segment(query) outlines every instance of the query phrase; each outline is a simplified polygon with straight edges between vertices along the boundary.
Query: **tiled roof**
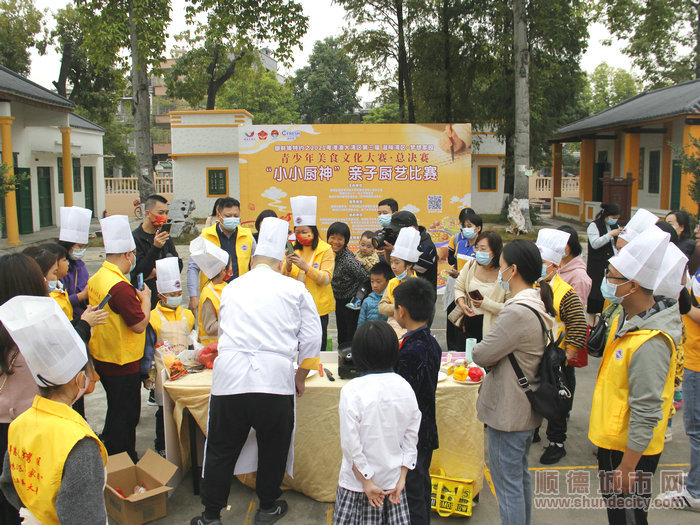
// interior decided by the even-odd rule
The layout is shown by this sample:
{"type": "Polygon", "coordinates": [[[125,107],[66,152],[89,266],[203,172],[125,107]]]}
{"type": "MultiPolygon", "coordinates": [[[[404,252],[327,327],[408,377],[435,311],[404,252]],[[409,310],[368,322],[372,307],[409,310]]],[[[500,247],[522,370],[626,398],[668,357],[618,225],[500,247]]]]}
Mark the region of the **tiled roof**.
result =
{"type": "Polygon", "coordinates": [[[85,129],[93,131],[98,131],[104,133],[105,129],[89,120],[75,113],[71,113],[69,116],[69,123],[71,128],[78,128],[85,129]]]}
{"type": "Polygon", "coordinates": [[[72,109],[76,106],[69,100],[25,78],[11,70],[5,67],[0,65],[0,98],[5,94],[13,95],[17,97],[23,98],[68,109],[72,109]]]}

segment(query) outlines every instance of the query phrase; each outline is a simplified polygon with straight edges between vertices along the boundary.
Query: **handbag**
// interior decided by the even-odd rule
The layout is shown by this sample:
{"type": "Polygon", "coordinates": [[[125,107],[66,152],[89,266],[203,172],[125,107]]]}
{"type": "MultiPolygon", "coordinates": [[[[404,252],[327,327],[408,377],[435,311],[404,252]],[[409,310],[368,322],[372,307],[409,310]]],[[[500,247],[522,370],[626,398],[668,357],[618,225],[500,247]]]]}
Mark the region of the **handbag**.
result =
{"type": "Polygon", "coordinates": [[[462,310],[458,304],[456,304],[454,309],[448,314],[448,320],[454,325],[461,328],[464,316],[464,314],[462,310]]]}
{"type": "Polygon", "coordinates": [[[585,349],[590,356],[598,358],[602,357],[607,340],[607,337],[609,329],[609,322],[611,314],[617,310],[612,308],[607,314],[603,312],[594,326],[590,328],[586,342],[585,349]]]}

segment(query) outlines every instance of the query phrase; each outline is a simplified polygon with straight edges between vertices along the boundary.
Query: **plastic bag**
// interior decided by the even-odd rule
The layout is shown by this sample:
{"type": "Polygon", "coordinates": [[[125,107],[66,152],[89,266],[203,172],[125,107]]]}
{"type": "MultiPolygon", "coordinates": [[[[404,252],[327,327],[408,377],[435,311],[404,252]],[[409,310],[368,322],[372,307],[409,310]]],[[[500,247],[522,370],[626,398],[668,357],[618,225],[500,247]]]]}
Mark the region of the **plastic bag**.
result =
{"type": "Polygon", "coordinates": [[[205,365],[209,369],[213,368],[214,361],[218,355],[218,342],[213,342],[203,348],[197,353],[197,357],[201,363],[205,365]]]}

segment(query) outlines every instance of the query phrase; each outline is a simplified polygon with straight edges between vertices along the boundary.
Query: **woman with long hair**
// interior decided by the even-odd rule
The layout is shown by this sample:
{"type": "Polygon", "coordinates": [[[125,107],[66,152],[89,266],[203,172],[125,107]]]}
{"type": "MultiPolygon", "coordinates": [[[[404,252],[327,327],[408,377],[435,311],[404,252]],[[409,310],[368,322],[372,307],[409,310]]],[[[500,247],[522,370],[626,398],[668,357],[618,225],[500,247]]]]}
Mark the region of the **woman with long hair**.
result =
{"type": "Polygon", "coordinates": [[[489,370],[480,389],[477,403],[478,419],[487,425],[489,453],[489,466],[498,501],[502,523],[516,523],[529,525],[531,521],[532,491],[528,466],[528,454],[534,431],[541,423],[542,417],[534,411],[518,380],[508,356],[512,354],[535,390],[539,385],[538,370],[544,351],[546,336],[540,324],[540,318],[550,330],[556,314],[553,305],[552,290],[546,282],[542,282],[539,290],[532,287],[542,276],[542,260],[537,246],[529,241],[518,239],[506,245],[500,258],[499,285],[512,296],[505,303],[492,328],[473,349],[473,361],[489,370]]]}
{"type": "Polygon", "coordinates": [[[673,227],[677,234],[679,239],[677,245],[682,252],[690,259],[692,256],[697,244],[693,234],[693,230],[690,223],[690,216],[685,210],[674,210],[665,216],[665,221],[673,227]]]}
{"type": "Polygon", "coordinates": [[[602,203],[600,211],[589,225],[587,229],[588,245],[587,272],[591,279],[591,289],[587,303],[587,314],[597,314],[603,311],[604,300],[600,291],[600,287],[608,261],[617,251],[615,244],[621,230],[617,224],[621,211],[620,206],[615,203],[602,203]]]}

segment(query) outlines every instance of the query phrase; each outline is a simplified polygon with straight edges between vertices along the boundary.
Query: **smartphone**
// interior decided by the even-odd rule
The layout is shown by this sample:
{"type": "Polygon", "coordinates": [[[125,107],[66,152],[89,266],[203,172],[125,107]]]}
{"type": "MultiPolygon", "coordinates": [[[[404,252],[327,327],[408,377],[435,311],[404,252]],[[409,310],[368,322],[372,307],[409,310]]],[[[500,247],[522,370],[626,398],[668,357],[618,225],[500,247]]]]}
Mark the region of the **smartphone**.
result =
{"type": "Polygon", "coordinates": [[[479,290],[474,290],[468,292],[472,300],[482,301],[483,299],[483,297],[479,290]]]}
{"type": "Polygon", "coordinates": [[[139,291],[143,290],[144,285],[143,274],[144,273],[139,273],[137,276],[137,288],[139,291]]]}
{"type": "Polygon", "coordinates": [[[292,255],[294,252],[294,247],[292,243],[293,242],[287,241],[286,246],[286,251],[287,255],[292,255]]]}
{"type": "Polygon", "coordinates": [[[103,309],[106,304],[108,303],[111,298],[111,294],[110,296],[109,292],[99,304],[97,307],[97,309],[103,309]]]}
{"type": "Polygon", "coordinates": [[[166,223],[162,225],[159,229],[162,232],[168,232],[168,234],[171,230],[172,224],[171,222],[166,222],[166,223]]]}

